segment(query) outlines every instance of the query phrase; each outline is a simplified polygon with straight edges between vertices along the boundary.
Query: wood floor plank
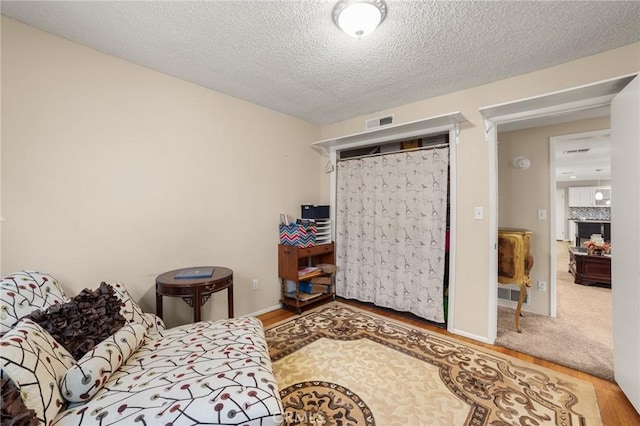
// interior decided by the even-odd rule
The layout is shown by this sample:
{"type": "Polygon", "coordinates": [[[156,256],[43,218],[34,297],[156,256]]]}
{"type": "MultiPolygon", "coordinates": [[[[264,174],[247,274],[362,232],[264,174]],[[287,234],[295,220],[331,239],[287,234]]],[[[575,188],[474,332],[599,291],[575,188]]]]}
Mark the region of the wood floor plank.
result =
{"type": "MultiPolygon", "coordinates": [[[[487,348],[513,357],[528,362],[592,383],[594,387],[602,420],[604,426],[640,426],[640,416],[616,383],[576,370],[506,348],[482,343],[471,339],[449,333],[444,329],[428,323],[409,314],[405,314],[354,301],[340,299],[341,302],[399,321],[436,333],[450,337],[478,346],[487,348]]],[[[266,327],[289,318],[296,316],[291,310],[279,309],[257,316],[266,327]]]]}

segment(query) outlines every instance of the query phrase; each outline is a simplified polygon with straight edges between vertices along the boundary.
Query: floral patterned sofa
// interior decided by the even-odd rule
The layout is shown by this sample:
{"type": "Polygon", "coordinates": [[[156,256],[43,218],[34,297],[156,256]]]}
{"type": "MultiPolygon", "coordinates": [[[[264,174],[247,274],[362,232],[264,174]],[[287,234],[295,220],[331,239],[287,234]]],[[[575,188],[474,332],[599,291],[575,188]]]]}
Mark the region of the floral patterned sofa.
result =
{"type": "Polygon", "coordinates": [[[85,290],[69,300],[55,279],[47,274],[30,271],[22,271],[3,278],[0,282],[0,361],[2,383],[2,424],[49,425],[110,425],[114,424],[167,425],[221,424],[228,425],[276,425],[281,423],[282,407],[261,323],[255,318],[247,317],[218,321],[208,321],[167,329],[157,316],[142,311],[119,282],[112,285],[102,283],[97,290],[85,290]]]}

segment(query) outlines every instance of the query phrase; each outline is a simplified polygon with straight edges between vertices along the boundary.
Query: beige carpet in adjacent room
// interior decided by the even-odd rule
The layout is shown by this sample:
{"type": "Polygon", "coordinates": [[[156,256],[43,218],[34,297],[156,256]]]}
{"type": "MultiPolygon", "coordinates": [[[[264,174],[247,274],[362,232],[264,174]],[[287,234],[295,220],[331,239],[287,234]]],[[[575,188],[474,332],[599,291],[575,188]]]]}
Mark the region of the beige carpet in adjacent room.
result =
{"type": "Polygon", "coordinates": [[[568,272],[568,256],[567,251],[568,243],[557,243],[557,282],[558,286],[557,301],[557,317],[553,318],[525,312],[521,321],[522,333],[516,333],[514,326],[515,309],[500,307],[498,311],[498,335],[495,344],[509,348],[601,377],[613,381],[613,339],[611,293],[610,289],[575,284],[573,276],[568,272]]]}
{"type": "Polygon", "coordinates": [[[337,302],[333,303],[267,328],[265,332],[285,411],[284,424],[365,425],[401,426],[412,425],[451,426],[531,424],[548,425],[602,425],[593,387],[590,383],[514,358],[441,335],[433,333],[337,302]]]}

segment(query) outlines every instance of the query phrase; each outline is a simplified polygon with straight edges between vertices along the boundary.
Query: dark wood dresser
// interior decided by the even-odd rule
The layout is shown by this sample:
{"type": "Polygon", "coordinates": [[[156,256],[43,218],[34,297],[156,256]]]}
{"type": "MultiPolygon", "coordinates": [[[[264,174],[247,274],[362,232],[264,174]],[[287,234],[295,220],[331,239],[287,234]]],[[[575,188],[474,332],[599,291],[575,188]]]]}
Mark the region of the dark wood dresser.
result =
{"type": "Polygon", "coordinates": [[[587,285],[592,285],[611,288],[611,255],[588,255],[586,249],[575,247],[569,247],[569,272],[575,276],[574,282],[578,284],[587,285]]]}

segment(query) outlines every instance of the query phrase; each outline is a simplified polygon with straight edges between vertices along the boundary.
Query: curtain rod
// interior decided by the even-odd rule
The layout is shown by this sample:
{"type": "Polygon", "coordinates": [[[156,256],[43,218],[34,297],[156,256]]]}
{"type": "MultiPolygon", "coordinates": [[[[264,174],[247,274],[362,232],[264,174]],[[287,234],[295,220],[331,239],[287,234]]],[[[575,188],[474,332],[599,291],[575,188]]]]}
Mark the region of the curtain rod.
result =
{"type": "Polygon", "coordinates": [[[395,151],[391,151],[382,153],[366,154],[358,156],[351,157],[343,159],[339,159],[338,162],[371,157],[408,152],[426,150],[435,149],[445,147],[449,147],[450,143],[440,143],[442,144],[429,145],[429,146],[414,148],[397,150],[395,151]]]}

